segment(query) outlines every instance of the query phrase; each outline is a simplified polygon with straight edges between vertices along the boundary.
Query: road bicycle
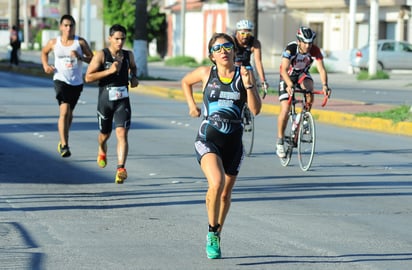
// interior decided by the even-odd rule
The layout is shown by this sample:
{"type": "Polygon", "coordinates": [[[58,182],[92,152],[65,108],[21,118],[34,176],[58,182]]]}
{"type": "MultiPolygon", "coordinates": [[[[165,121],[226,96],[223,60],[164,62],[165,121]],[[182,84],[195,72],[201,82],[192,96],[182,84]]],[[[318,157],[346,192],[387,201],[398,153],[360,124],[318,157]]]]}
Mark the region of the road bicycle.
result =
{"type": "MultiPolygon", "coordinates": [[[[306,99],[306,94],[311,92],[298,88],[296,88],[291,96],[290,96],[288,101],[290,105],[289,117],[285,131],[284,144],[286,155],[284,158],[280,158],[281,165],[285,167],[289,165],[293,152],[293,148],[297,148],[298,159],[301,170],[306,171],[311,167],[315,153],[316,135],[315,120],[309,109],[309,106],[306,99]],[[301,110],[297,113],[296,104],[301,104],[301,110]],[[299,93],[299,97],[295,96],[299,93]]],[[[325,96],[321,105],[323,108],[326,104],[328,99],[328,95],[326,95],[320,90],[313,90],[312,94],[321,94],[325,96]]]]}
{"type": "MultiPolygon", "coordinates": [[[[254,139],[254,129],[255,131],[254,124],[254,116],[250,111],[247,105],[248,104],[246,104],[242,113],[242,121],[244,129],[243,131],[243,135],[242,139],[245,152],[246,155],[249,156],[251,155],[253,149],[254,139]]],[[[267,85],[264,81],[260,86],[261,90],[263,91],[262,98],[263,100],[267,94],[267,85]]]]}
{"type": "Polygon", "coordinates": [[[250,111],[247,105],[248,104],[246,104],[243,110],[243,115],[242,119],[243,127],[243,132],[242,139],[244,150],[246,155],[249,156],[251,155],[253,149],[254,139],[254,116],[250,111]]]}

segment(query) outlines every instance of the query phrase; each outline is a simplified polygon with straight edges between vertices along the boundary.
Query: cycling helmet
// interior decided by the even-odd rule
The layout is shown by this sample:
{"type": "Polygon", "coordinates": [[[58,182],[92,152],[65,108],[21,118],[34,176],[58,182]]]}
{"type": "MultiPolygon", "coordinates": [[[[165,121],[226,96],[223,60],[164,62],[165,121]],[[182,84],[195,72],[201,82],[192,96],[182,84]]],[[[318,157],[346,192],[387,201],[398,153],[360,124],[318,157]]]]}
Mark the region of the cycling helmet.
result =
{"type": "Polygon", "coordinates": [[[239,20],[241,21],[237,22],[236,26],[237,30],[248,29],[248,30],[252,30],[254,29],[254,25],[251,21],[247,20],[239,20]]]}
{"type": "Polygon", "coordinates": [[[313,42],[316,37],[316,33],[309,28],[308,27],[301,26],[298,30],[296,36],[299,41],[307,43],[313,43],[313,42]]]}

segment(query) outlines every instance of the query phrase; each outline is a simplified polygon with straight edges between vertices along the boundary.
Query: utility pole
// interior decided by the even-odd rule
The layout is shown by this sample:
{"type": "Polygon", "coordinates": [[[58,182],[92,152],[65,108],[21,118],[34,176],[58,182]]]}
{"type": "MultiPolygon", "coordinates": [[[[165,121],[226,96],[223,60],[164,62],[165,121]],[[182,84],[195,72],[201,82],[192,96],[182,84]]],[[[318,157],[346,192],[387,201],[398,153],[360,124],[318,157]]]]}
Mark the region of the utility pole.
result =
{"type": "Polygon", "coordinates": [[[355,47],[355,34],[356,18],[356,14],[357,0],[350,0],[350,6],[349,10],[350,16],[350,22],[349,41],[349,49],[354,49],[355,47]]]}
{"type": "Polygon", "coordinates": [[[28,11],[28,5],[27,1],[29,0],[24,0],[23,3],[23,16],[24,22],[23,37],[24,43],[22,43],[23,49],[27,49],[29,46],[28,47],[29,35],[29,28],[28,11]]]}
{"type": "Polygon", "coordinates": [[[369,76],[373,76],[376,75],[377,71],[377,44],[379,28],[379,5],[378,0],[371,0],[370,3],[370,27],[369,32],[370,30],[369,37],[369,66],[368,70],[369,72],[369,76]]]}
{"type": "Polygon", "coordinates": [[[186,0],[181,0],[181,23],[180,27],[181,31],[181,46],[180,55],[183,56],[185,55],[185,28],[186,6],[186,0]]]}
{"type": "MultiPolygon", "coordinates": [[[[349,49],[352,50],[355,48],[355,34],[356,18],[356,14],[357,0],[350,0],[349,15],[350,20],[349,39],[349,49]]],[[[348,73],[353,74],[353,70],[352,66],[349,66],[348,69],[348,73]]]]}
{"type": "Polygon", "coordinates": [[[245,18],[246,19],[253,22],[255,27],[254,28],[254,34],[255,38],[258,38],[258,1],[256,0],[245,0],[244,16],[245,18]]]}
{"type": "MultiPolygon", "coordinates": [[[[82,7],[83,5],[82,0],[76,0],[77,11],[77,15],[78,21],[76,23],[76,32],[79,35],[83,36],[82,29],[82,24],[83,24],[81,19],[82,17],[82,7]]],[[[86,40],[90,40],[87,38],[86,36],[86,40]]]]}
{"type": "Polygon", "coordinates": [[[148,50],[147,47],[147,41],[148,37],[147,26],[146,28],[148,18],[147,11],[147,0],[136,0],[135,17],[135,24],[134,39],[133,50],[135,57],[135,61],[136,63],[138,76],[148,76],[147,59],[148,50]]]}
{"type": "MultiPolygon", "coordinates": [[[[90,28],[91,24],[90,19],[90,8],[91,4],[90,0],[86,0],[85,6],[86,4],[85,15],[85,36],[86,40],[90,41],[90,28]]],[[[79,19],[80,21],[80,18],[79,19]]]]}
{"type": "Polygon", "coordinates": [[[10,29],[13,25],[16,26],[17,30],[18,33],[20,29],[19,16],[19,5],[20,5],[19,1],[13,0],[9,0],[10,12],[10,16],[9,25],[10,29]]]}
{"type": "Polygon", "coordinates": [[[59,8],[60,14],[61,16],[67,14],[71,14],[70,1],[71,0],[59,0],[59,8]]]}

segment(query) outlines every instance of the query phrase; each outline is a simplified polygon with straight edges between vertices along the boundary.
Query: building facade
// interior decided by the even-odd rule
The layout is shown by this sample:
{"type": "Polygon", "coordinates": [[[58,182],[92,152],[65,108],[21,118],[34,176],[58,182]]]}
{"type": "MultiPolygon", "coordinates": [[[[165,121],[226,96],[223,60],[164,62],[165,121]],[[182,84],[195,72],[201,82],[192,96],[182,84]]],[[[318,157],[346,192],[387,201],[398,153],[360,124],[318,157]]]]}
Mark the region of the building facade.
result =
{"type": "MultiPolygon", "coordinates": [[[[59,5],[61,0],[0,0],[0,47],[7,46],[8,42],[9,29],[11,22],[10,20],[12,11],[10,1],[19,1],[19,12],[21,35],[23,40],[22,44],[23,48],[37,48],[43,46],[47,40],[58,32],[56,26],[62,14],[59,10],[59,5]],[[38,38],[38,32],[46,29],[42,38],[38,38]],[[55,31],[48,31],[52,23],[55,31]]],[[[71,0],[70,3],[71,10],[70,14],[76,19],[76,33],[86,38],[90,44],[92,48],[102,48],[105,44],[105,33],[107,32],[103,23],[102,15],[103,1],[99,0],[71,0]]]]}
{"type": "MultiPolygon", "coordinates": [[[[276,0],[258,0],[258,38],[262,44],[263,62],[266,67],[277,68],[280,63],[280,56],[283,49],[288,42],[294,40],[297,28],[302,24],[310,27],[317,32],[316,42],[322,49],[327,57],[327,64],[331,70],[346,71],[349,64],[349,57],[352,47],[349,43],[353,34],[354,48],[367,44],[369,39],[370,0],[276,0]],[[351,20],[350,11],[350,1],[356,1],[355,16],[355,30],[351,34],[350,27],[351,20]]],[[[222,32],[233,33],[237,21],[245,17],[243,0],[219,1],[208,1],[186,0],[185,22],[184,31],[181,30],[182,26],[181,20],[182,12],[180,1],[166,0],[165,5],[168,21],[168,51],[167,56],[171,57],[182,54],[182,43],[184,39],[184,55],[192,56],[199,61],[206,58],[208,53],[206,48],[208,40],[213,32],[222,32]],[[184,33],[185,39],[180,37],[184,33]]],[[[412,25],[410,17],[410,6],[412,1],[404,0],[379,0],[379,39],[383,38],[412,41],[412,25]]]]}
{"type": "MultiPolygon", "coordinates": [[[[281,52],[288,42],[294,40],[297,28],[302,24],[310,27],[317,32],[316,44],[324,51],[329,69],[339,71],[346,71],[349,64],[349,57],[351,49],[360,47],[368,43],[369,37],[370,13],[370,0],[256,0],[258,8],[258,31],[257,36],[262,44],[263,64],[269,68],[277,68],[280,63],[281,52]],[[350,3],[355,3],[355,14],[351,16],[350,11],[350,3]],[[352,33],[351,26],[354,19],[355,27],[352,33]],[[352,39],[354,44],[349,44],[352,39]]],[[[192,56],[199,62],[208,57],[207,43],[213,32],[234,33],[236,22],[241,19],[245,18],[245,0],[163,0],[161,5],[167,17],[167,48],[166,57],[172,57],[180,55],[192,56]],[[181,2],[187,3],[182,11],[181,2]]],[[[71,0],[71,13],[77,21],[76,33],[86,38],[94,49],[99,49],[105,47],[107,28],[103,21],[103,0],[71,0]]],[[[412,24],[410,8],[412,0],[379,0],[379,39],[383,38],[412,41],[412,24]]],[[[12,0],[20,3],[19,17],[22,21],[24,32],[24,41],[23,46],[31,47],[36,40],[36,34],[42,26],[46,18],[57,20],[61,15],[57,8],[60,0],[12,0]]],[[[9,34],[8,27],[11,12],[10,7],[10,0],[0,0],[0,47],[7,47],[9,34]]],[[[44,35],[42,43],[56,33],[52,32],[44,35]]],[[[149,52],[156,52],[155,48],[149,52]]]]}

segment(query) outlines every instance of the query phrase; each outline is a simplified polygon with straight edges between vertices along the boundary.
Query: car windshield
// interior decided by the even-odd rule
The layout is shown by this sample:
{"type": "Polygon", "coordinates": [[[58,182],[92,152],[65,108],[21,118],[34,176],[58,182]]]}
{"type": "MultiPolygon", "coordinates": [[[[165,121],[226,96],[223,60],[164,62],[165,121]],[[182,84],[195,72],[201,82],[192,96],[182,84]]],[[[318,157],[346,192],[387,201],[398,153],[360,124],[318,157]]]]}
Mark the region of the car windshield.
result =
{"type": "Polygon", "coordinates": [[[411,44],[403,43],[399,43],[399,50],[402,51],[408,52],[412,52],[412,46],[411,44]]]}

